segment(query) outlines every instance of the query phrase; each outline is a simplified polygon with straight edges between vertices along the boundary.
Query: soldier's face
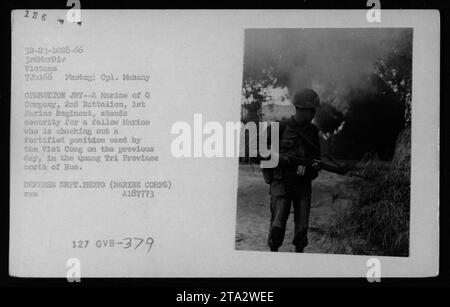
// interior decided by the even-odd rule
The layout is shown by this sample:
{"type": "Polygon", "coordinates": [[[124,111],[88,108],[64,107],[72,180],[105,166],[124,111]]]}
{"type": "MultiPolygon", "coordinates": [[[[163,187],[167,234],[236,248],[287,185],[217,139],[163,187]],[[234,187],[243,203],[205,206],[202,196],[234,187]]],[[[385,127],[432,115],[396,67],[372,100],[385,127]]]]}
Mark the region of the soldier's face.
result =
{"type": "Polygon", "coordinates": [[[316,112],[315,108],[296,108],[296,111],[295,118],[298,122],[302,122],[306,121],[311,122],[315,116],[316,112]]]}

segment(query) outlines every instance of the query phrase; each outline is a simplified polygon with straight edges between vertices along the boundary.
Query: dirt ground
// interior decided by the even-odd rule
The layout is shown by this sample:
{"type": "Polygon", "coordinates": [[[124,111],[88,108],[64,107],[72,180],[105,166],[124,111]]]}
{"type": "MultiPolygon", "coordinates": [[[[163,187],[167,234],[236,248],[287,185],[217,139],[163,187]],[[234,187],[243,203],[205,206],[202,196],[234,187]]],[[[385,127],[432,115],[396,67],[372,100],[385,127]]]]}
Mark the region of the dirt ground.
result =
{"type": "MultiPolygon", "coordinates": [[[[268,193],[269,189],[269,185],[265,184],[260,170],[257,165],[240,165],[237,210],[236,243],[236,249],[241,250],[264,251],[269,251],[267,244],[267,238],[270,220],[269,197],[268,193]]],[[[321,171],[318,178],[313,181],[312,189],[312,199],[310,215],[310,223],[308,232],[309,244],[304,251],[306,253],[334,253],[332,244],[326,235],[327,227],[331,226],[337,214],[341,214],[351,206],[351,201],[342,196],[345,195],[345,185],[342,184],[349,178],[324,171],[321,171]]],[[[294,252],[294,247],[292,244],[294,224],[292,213],[288,219],[285,239],[282,246],[279,250],[281,252],[294,252]]]]}

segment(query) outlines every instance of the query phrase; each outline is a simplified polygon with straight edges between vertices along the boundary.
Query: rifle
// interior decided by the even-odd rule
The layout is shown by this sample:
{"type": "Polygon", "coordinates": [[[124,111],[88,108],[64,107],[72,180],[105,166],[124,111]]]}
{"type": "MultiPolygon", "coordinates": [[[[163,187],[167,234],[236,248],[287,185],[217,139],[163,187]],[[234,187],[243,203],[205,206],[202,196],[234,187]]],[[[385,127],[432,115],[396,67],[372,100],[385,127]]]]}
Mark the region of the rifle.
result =
{"type": "MultiPolygon", "coordinates": [[[[289,157],[290,162],[295,162],[293,163],[299,165],[310,166],[316,165],[321,169],[333,173],[350,177],[356,177],[361,178],[367,180],[373,181],[374,179],[351,172],[346,168],[337,163],[331,156],[325,154],[325,157],[329,159],[334,165],[326,163],[321,160],[317,159],[311,159],[297,158],[289,157]]],[[[266,183],[270,183],[272,181],[273,173],[273,169],[267,168],[262,167],[263,172],[263,176],[266,183]]],[[[300,134],[302,140],[303,140],[313,148],[320,152],[320,148],[309,139],[302,134],[300,134]]],[[[275,154],[279,155],[278,151],[277,153],[271,153],[266,157],[260,156],[263,160],[270,159],[271,154],[275,154]]]]}
{"type": "MultiPolygon", "coordinates": [[[[310,159],[300,158],[288,157],[289,163],[311,167],[317,166],[317,168],[333,173],[350,177],[356,177],[361,178],[367,180],[373,181],[374,179],[361,175],[351,172],[347,168],[337,165],[333,165],[326,163],[321,160],[317,159],[310,159]]],[[[263,175],[265,181],[268,185],[272,181],[273,175],[273,168],[266,168],[262,167],[263,175]]]]}
{"type": "Polygon", "coordinates": [[[373,179],[368,177],[357,174],[349,171],[347,168],[333,165],[326,163],[321,160],[317,159],[311,159],[293,158],[293,162],[296,164],[307,166],[311,167],[315,165],[322,170],[324,170],[333,173],[350,177],[356,177],[361,178],[367,180],[373,181],[373,179]]]}

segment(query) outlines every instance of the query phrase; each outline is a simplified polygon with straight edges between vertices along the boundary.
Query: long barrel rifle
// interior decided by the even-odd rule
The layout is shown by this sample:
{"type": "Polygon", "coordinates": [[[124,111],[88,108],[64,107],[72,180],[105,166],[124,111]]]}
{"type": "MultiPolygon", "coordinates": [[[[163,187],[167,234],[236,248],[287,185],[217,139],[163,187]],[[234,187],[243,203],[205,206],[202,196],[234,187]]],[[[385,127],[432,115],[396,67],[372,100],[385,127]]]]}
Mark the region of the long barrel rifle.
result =
{"type": "Polygon", "coordinates": [[[316,166],[322,170],[324,170],[333,173],[350,177],[356,177],[361,178],[367,180],[373,181],[373,179],[362,175],[360,175],[350,171],[345,167],[329,164],[318,159],[303,159],[295,158],[294,161],[296,164],[313,167],[311,166],[316,166]]]}

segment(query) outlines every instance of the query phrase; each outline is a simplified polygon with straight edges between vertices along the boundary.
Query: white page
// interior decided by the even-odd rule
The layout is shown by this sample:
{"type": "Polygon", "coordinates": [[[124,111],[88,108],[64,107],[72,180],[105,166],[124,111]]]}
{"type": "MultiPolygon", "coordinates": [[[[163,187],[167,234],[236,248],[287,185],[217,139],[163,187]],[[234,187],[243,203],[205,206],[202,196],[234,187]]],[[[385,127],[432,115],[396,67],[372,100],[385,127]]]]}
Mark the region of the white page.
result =
{"type": "Polygon", "coordinates": [[[413,104],[410,257],[378,257],[382,266],[382,276],[432,276],[438,273],[438,193],[439,15],[431,11],[383,11],[382,23],[367,23],[365,11],[128,11],[81,10],[81,24],[68,22],[65,11],[38,10],[36,19],[24,11],[12,11],[11,163],[11,186],[10,275],[24,277],[66,277],[73,264],[72,259],[79,259],[81,277],[152,277],[243,276],[261,277],[366,276],[368,256],[252,252],[235,250],[236,206],[238,158],[174,157],[170,149],[176,136],[170,132],[175,121],[184,121],[194,126],[194,114],[201,114],[204,123],[211,121],[222,123],[239,121],[243,67],[244,30],[248,28],[302,28],[409,27],[414,29],[413,56],[413,104]],[[59,144],[45,142],[47,128],[50,137],[64,138],[59,147],[60,152],[46,153],[42,147],[48,145],[56,151],[59,144]],[[105,161],[107,153],[92,137],[102,139],[119,161],[105,161]],[[133,182],[139,187],[111,188],[112,182],[133,182]],[[102,93],[125,93],[127,98],[100,98],[102,93]],[[110,119],[119,120],[115,125],[100,113],[106,110],[116,113],[110,119]],[[48,92],[66,96],[37,98],[35,94],[48,92]],[[101,107],[85,106],[81,101],[100,101],[101,107]],[[80,187],[84,182],[97,182],[97,188],[80,187]],[[101,161],[78,161],[79,156],[92,157],[101,161]],[[122,107],[105,105],[108,101],[123,102],[122,107]],[[64,187],[64,182],[79,182],[76,188],[64,187]],[[111,138],[126,139],[124,143],[110,143],[111,138]],[[82,92],[84,96],[70,98],[72,92],[82,92]],[[30,64],[42,67],[27,71],[25,67],[30,64]],[[68,118],[79,122],[66,122],[66,116],[79,115],[68,118]],[[79,169],[64,170],[66,164],[79,169]],[[124,75],[138,79],[124,81],[124,75]],[[119,148],[132,152],[126,154],[118,152],[119,148]],[[134,189],[145,192],[132,195],[134,189]],[[87,147],[94,147],[97,151],[89,152],[87,147]],[[57,160],[48,161],[49,154],[57,160]]]}

